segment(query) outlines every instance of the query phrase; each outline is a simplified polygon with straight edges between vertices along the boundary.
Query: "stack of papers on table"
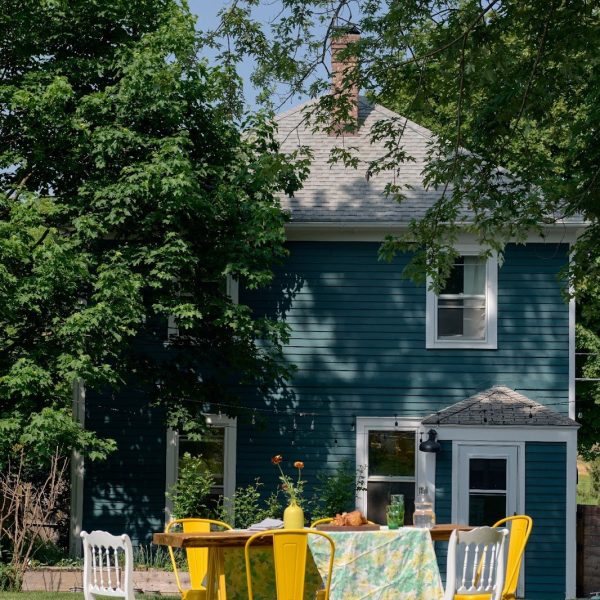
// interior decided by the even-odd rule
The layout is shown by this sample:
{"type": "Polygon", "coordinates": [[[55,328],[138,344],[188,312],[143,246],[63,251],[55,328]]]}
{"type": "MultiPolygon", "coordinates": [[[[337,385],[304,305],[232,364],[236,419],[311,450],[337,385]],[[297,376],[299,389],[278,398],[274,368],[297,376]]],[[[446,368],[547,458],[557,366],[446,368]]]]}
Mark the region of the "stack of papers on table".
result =
{"type": "Polygon", "coordinates": [[[252,524],[248,529],[248,531],[256,532],[283,528],[283,520],[267,518],[262,521],[258,523],[252,524]]]}

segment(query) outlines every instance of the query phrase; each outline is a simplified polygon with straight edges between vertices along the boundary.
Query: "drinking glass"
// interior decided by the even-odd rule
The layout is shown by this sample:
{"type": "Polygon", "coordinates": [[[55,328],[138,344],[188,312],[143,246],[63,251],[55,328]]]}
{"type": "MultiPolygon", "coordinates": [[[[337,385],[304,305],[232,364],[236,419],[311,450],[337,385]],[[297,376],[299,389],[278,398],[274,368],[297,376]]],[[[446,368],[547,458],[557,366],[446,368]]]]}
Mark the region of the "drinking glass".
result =
{"type": "Polygon", "coordinates": [[[390,530],[397,529],[404,525],[404,505],[399,503],[394,504],[389,504],[386,508],[387,525],[390,530]]]}

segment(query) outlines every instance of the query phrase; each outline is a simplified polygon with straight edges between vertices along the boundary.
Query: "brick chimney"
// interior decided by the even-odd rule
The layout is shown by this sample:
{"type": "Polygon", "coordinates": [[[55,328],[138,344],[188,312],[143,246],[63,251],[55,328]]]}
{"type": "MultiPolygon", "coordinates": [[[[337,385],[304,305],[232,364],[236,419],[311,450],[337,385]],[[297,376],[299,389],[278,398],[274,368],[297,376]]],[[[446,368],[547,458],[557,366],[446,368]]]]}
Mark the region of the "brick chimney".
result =
{"type": "Polygon", "coordinates": [[[344,59],[338,59],[339,53],[345,49],[349,43],[354,43],[360,40],[360,31],[355,27],[337,29],[339,34],[331,43],[332,94],[337,97],[341,96],[345,97],[350,105],[348,112],[348,119],[343,122],[335,123],[330,135],[338,135],[342,133],[352,133],[358,122],[358,98],[359,92],[358,85],[354,84],[349,85],[347,80],[344,88],[344,79],[347,78],[356,67],[357,61],[355,57],[347,57],[344,59]]]}

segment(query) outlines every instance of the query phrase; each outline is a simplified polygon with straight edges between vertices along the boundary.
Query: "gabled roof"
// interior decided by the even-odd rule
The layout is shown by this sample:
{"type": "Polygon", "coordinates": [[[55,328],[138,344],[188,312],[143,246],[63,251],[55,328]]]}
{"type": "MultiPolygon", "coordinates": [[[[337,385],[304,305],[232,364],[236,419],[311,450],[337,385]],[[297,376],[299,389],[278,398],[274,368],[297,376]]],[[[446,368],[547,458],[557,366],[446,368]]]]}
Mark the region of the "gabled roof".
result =
{"type": "Polygon", "coordinates": [[[309,223],[367,223],[406,224],[414,218],[422,217],[441,195],[441,190],[425,189],[422,182],[422,172],[425,165],[426,153],[433,134],[428,130],[377,104],[372,104],[360,96],[359,101],[359,122],[361,126],[356,134],[342,137],[331,136],[324,132],[314,132],[306,123],[304,110],[316,101],[311,100],[277,116],[278,136],[284,152],[291,152],[299,146],[307,146],[312,149],[313,155],[310,174],[303,186],[292,198],[282,197],[282,207],[291,212],[292,222],[309,223]],[[365,174],[367,165],[387,152],[384,139],[371,144],[370,134],[371,128],[377,121],[390,118],[401,119],[405,122],[405,130],[402,142],[405,150],[414,160],[401,165],[399,174],[388,172],[374,175],[367,181],[365,174]],[[331,150],[336,147],[357,148],[352,152],[359,156],[360,164],[357,169],[347,168],[341,163],[329,164],[331,150]],[[385,196],[384,189],[387,183],[400,183],[411,187],[403,191],[407,199],[401,203],[385,196]]]}
{"type": "Polygon", "coordinates": [[[510,426],[559,426],[580,427],[577,422],[505,386],[494,386],[446,408],[424,419],[421,424],[428,425],[460,425],[493,426],[505,425],[510,426]]]}
{"type": "MultiPolygon", "coordinates": [[[[358,107],[360,127],[355,135],[337,136],[314,130],[307,122],[306,112],[317,100],[310,100],[276,116],[278,127],[277,137],[284,152],[295,151],[300,145],[312,148],[313,156],[309,175],[302,188],[291,197],[281,196],[282,208],[291,214],[291,223],[310,225],[318,224],[351,226],[355,224],[378,226],[405,226],[414,219],[420,220],[442,194],[442,189],[426,188],[423,183],[423,175],[429,146],[434,137],[431,131],[378,104],[372,104],[363,97],[359,97],[358,107]],[[386,140],[382,139],[371,143],[371,128],[380,120],[397,119],[404,127],[402,142],[403,149],[411,159],[399,166],[398,172],[389,171],[376,174],[367,179],[365,175],[369,163],[387,154],[386,140]],[[331,149],[340,147],[352,149],[352,154],[360,159],[358,168],[345,167],[341,162],[330,164],[331,149]],[[400,203],[385,194],[385,186],[389,183],[400,185],[405,199],[400,203]]],[[[562,223],[583,224],[581,217],[569,217],[562,223]]]]}

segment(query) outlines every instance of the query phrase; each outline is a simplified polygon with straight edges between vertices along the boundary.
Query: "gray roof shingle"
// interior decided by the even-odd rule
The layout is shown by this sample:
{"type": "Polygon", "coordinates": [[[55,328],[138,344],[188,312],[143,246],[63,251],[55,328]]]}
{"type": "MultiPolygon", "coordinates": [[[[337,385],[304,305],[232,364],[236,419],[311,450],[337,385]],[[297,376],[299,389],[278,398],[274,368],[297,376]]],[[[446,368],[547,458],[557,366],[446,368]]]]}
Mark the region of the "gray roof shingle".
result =
{"type": "Polygon", "coordinates": [[[278,116],[278,138],[282,143],[282,151],[291,152],[299,146],[307,146],[312,149],[313,155],[310,174],[303,186],[292,198],[282,197],[282,207],[291,212],[292,222],[310,223],[319,222],[358,222],[407,224],[411,219],[422,217],[427,209],[432,206],[442,192],[431,189],[425,189],[422,182],[422,176],[428,145],[432,138],[432,132],[407,120],[403,141],[406,152],[415,159],[400,166],[400,173],[387,172],[374,175],[367,181],[365,175],[367,163],[387,153],[383,140],[371,144],[370,129],[379,120],[400,117],[380,105],[371,104],[361,97],[359,101],[359,120],[362,124],[356,135],[341,137],[331,136],[324,132],[313,132],[311,127],[306,125],[304,109],[314,101],[299,106],[278,116]],[[329,164],[330,152],[335,147],[356,147],[360,162],[358,169],[346,168],[342,163],[329,164]],[[403,191],[407,199],[400,203],[385,196],[384,189],[388,182],[407,185],[412,188],[403,191]]]}
{"type": "MultiPolygon", "coordinates": [[[[359,121],[361,125],[355,135],[331,136],[322,131],[315,132],[307,122],[306,113],[316,101],[311,100],[276,116],[278,127],[277,139],[281,142],[281,151],[290,152],[301,146],[308,146],[313,152],[310,174],[301,189],[293,197],[281,196],[282,207],[291,214],[291,224],[366,224],[394,226],[404,226],[414,219],[420,220],[441,195],[443,190],[425,187],[423,183],[423,175],[429,146],[434,137],[431,131],[380,105],[371,103],[359,96],[359,121]],[[370,162],[387,154],[386,139],[371,142],[371,127],[380,120],[399,119],[405,126],[402,142],[405,153],[413,159],[400,165],[398,169],[375,174],[367,180],[365,173],[370,162]],[[360,159],[358,168],[345,167],[341,162],[329,164],[331,150],[338,147],[353,148],[352,153],[360,159]],[[400,203],[385,194],[385,186],[389,183],[402,186],[405,199],[400,203]]],[[[582,218],[571,218],[567,220],[581,224],[582,218]]]]}
{"type": "Polygon", "coordinates": [[[577,422],[505,386],[494,386],[429,416],[422,421],[422,425],[458,425],[491,426],[505,425],[510,426],[557,426],[580,427],[577,422]]]}

